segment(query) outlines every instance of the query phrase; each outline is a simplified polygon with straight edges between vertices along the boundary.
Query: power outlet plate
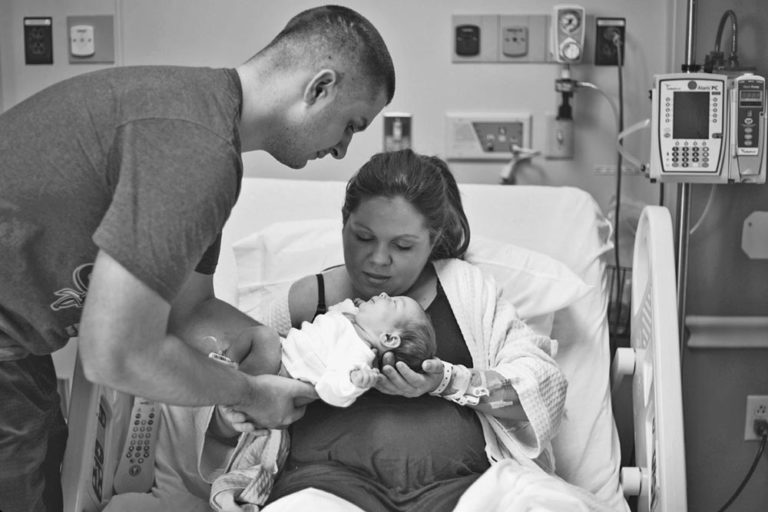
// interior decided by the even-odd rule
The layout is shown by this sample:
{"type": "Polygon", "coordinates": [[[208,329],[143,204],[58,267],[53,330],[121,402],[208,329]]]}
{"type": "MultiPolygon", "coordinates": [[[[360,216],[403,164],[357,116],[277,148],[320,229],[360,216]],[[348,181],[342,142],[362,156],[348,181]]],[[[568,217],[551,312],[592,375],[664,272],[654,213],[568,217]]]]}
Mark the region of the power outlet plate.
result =
{"type": "Polygon", "coordinates": [[[624,49],[626,45],[626,22],[625,18],[608,18],[598,17],[595,21],[596,25],[595,40],[595,57],[594,64],[597,66],[617,66],[619,63],[619,55],[621,58],[622,67],[624,63],[624,49]],[[618,49],[613,40],[614,33],[620,36],[621,43],[618,49]]]}
{"type": "Polygon", "coordinates": [[[498,58],[498,51],[499,40],[498,36],[499,24],[498,15],[452,15],[453,48],[452,53],[452,62],[496,62],[498,58]]]}
{"type": "Polygon", "coordinates": [[[747,441],[760,439],[755,432],[754,427],[754,420],[761,419],[768,421],[768,395],[748,395],[746,401],[745,435],[744,439],[747,441]]]}
{"type": "Polygon", "coordinates": [[[29,65],[42,64],[53,64],[52,18],[48,17],[24,17],[24,38],[25,64],[29,65]]]}

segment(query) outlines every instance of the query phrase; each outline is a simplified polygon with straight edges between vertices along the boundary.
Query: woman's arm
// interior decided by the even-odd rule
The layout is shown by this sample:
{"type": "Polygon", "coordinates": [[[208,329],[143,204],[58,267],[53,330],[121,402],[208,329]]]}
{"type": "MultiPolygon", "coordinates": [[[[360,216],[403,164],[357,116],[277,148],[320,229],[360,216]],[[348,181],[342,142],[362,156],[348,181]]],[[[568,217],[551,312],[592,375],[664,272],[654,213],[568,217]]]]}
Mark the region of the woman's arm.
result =
{"type": "Polygon", "coordinates": [[[382,372],[384,376],[375,387],[382,393],[415,397],[430,393],[445,397],[463,405],[496,417],[517,420],[527,420],[527,415],[519,402],[517,393],[509,380],[493,370],[468,369],[460,365],[451,365],[436,358],[424,362],[422,367],[425,373],[415,372],[403,362],[398,362],[395,367],[385,360],[382,372]],[[472,395],[472,390],[486,388],[488,395],[478,396],[472,395]],[[444,378],[448,380],[442,386],[444,378]],[[475,404],[473,398],[478,399],[475,404]]]}

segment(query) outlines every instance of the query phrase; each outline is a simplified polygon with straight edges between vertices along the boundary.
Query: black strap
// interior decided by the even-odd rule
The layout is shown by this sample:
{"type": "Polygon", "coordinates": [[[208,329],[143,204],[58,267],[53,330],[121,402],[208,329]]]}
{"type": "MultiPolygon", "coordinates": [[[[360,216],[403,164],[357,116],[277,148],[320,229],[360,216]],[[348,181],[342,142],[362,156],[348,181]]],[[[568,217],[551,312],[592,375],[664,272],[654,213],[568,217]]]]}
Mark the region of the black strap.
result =
{"type": "Polygon", "coordinates": [[[324,285],[324,279],[322,274],[316,274],[316,277],[318,285],[318,298],[316,311],[314,317],[323,314],[327,312],[327,308],[325,300],[324,285]]]}

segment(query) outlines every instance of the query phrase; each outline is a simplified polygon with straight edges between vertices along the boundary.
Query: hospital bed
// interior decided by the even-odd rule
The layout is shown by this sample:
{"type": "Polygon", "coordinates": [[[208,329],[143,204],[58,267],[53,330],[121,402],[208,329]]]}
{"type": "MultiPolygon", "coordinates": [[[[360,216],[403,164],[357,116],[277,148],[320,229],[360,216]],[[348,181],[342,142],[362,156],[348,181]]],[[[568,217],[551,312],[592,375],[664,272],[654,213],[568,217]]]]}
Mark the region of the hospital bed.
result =
{"type": "MultiPolygon", "coordinates": [[[[686,510],[686,487],[671,220],[667,209],[648,205],[642,212],[635,244],[632,290],[631,346],[618,350],[612,373],[607,312],[610,293],[606,271],[613,255],[611,227],[588,192],[569,187],[461,184],[462,196],[473,234],[468,258],[494,276],[525,320],[559,341],[557,360],[569,381],[565,420],[553,444],[558,476],[603,498],[616,510],[629,510],[625,495],[637,494],[637,509],[674,512],[686,510]],[[620,439],[613,413],[611,390],[619,388],[623,375],[631,386],[634,432],[620,439]],[[634,447],[636,466],[621,468],[621,446],[634,447]]],[[[340,227],[345,182],[245,178],[237,204],[225,228],[220,263],[214,279],[218,296],[257,317],[272,288],[286,285],[294,279],[341,262],[340,227]]],[[[70,436],[63,468],[65,511],[99,511],[114,493],[115,474],[130,424],[132,397],[86,382],[77,364],[74,371],[69,413],[70,436]]]]}

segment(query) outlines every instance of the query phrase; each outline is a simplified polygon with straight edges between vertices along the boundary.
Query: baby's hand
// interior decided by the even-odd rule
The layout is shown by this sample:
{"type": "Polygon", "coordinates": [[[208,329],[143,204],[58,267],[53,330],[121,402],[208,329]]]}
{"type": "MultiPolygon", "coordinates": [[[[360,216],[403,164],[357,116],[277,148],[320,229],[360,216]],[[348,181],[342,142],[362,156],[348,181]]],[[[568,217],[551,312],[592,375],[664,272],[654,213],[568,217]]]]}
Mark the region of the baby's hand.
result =
{"type": "Polygon", "coordinates": [[[248,421],[247,416],[243,413],[235,410],[229,406],[217,405],[214,421],[211,426],[218,437],[225,438],[233,437],[243,432],[251,432],[257,429],[252,423],[248,421]]]}
{"type": "Polygon", "coordinates": [[[360,388],[370,388],[376,383],[380,375],[379,369],[368,367],[361,367],[355,369],[350,372],[350,381],[356,386],[360,388]]]}

